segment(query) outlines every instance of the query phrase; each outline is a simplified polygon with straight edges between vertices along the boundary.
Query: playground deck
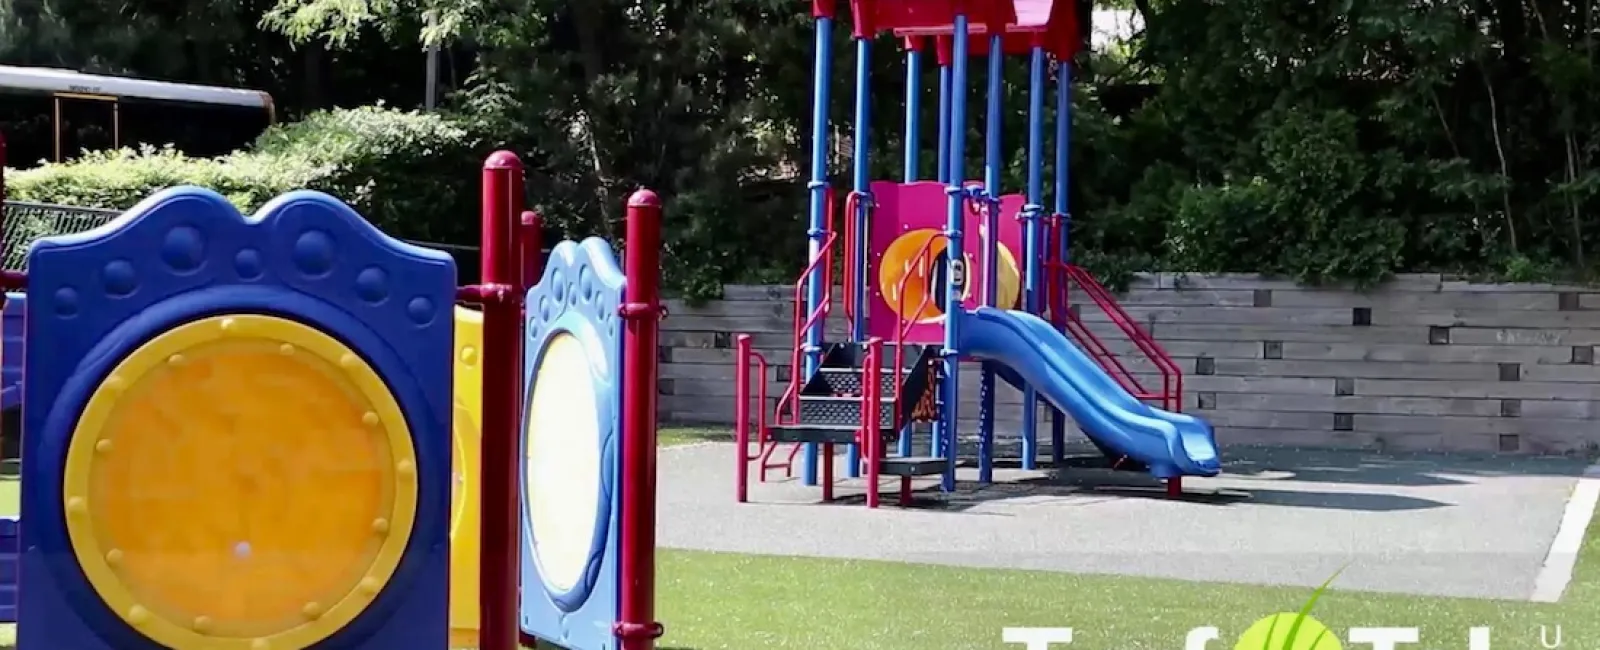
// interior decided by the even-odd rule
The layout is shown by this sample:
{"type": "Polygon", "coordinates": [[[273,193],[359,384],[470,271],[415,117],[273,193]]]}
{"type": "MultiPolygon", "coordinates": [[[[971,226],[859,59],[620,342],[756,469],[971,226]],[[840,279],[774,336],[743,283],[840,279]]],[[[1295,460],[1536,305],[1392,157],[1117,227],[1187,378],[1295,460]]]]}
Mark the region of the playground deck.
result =
{"type": "Polygon", "coordinates": [[[1230,448],[1223,476],[1186,481],[1188,491],[1211,494],[1175,502],[1160,497],[1160,488],[1139,475],[1076,469],[1061,477],[1046,471],[996,470],[996,484],[980,488],[963,469],[958,492],[941,498],[933,481],[922,481],[918,509],[860,507],[861,482],[844,482],[837,490],[841,504],[818,504],[818,491],[794,480],[752,484],[751,504],[739,505],[730,496],[732,448],[720,442],[665,450],[660,458],[660,544],[667,547],[748,553],[889,560],[950,565],[1147,576],[1206,581],[1315,586],[1345,566],[1336,583],[1342,589],[1529,601],[1573,490],[1589,463],[1569,458],[1497,458],[1436,455],[1379,456],[1357,452],[1230,448]]]}

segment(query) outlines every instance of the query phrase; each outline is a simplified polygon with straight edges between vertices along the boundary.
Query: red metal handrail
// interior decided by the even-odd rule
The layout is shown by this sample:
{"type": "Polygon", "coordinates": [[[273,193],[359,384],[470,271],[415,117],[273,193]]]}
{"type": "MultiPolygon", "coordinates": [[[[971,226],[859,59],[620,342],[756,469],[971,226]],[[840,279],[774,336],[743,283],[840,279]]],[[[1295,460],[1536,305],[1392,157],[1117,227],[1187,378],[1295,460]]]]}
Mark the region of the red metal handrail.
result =
{"type": "MultiPolygon", "coordinates": [[[[753,350],[752,337],[748,335],[740,335],[736,340],[737,359],[736,372],[735,436],[739,459],[736,471],[737,499],[742,503],[747,501],[748,477],[748,462],[761,460],[759,479],[764,483],[767,479],[767,471],[782,465],[769,464],[767,460],[777,443],[772,441],[767,419],[768,385],[766,379],[771,366],[765,356],[753,350]],[[752,362],[756,366],[759,378],[756,391],[755,438],[759,448],[756,454],[749,454],[750,433],[750,369],[752,362]]],[[[786,468],[788,475],[792,477],[792,468],[786,468]]]]}
{"type": "MultiPolygon", "coordinates": [[[[856,340],[861,335],[856,330],[855,305],[857,279],[855,276],[860,234],[856,232],[856,221],[854,215],[861,205],[861,201],[866,195],[859,191],[851,191],[847,195],[843,211],[843,241],[842,246],[845,252],[842,262],[844,315],[850,329],[851,339],[856,340]]],[[[829,205],[831,211],[834,204],[830,194],[829,205]]],[[[836,223],[830,211],[829,223],[836,223]]]]}
{"type": "MultiPolygon", "coordinates": [[[[833,279],[833,253],[838,234],[834,227],[837,214],[834,208],[833,193],[831,187],[825,191],[827,233],[816,255],[801,273],[794,286],[793,303],[793,337],[789,383],[774,408],[774,417],[778,424],[798,424],[800,419],[798,396],[804,379],[801,361],[806,332],[811,327],[826,322],[827,315],[831,312],[833,279]],[[810,313],[803,316],[805,291],[812,274],[820,268],[823,277],[821,281],[822,293],[820,302],[810,313]]],[[[763,424],[759,460],[761,464],[761,480],[765,482],[767,469],[784,467],[786,476],[792,476],[793,461],[804,444],[793,444],[783,464],[771,464],[771,458],[778,445],[770,440],[770,433],[763,424]]],[[[766,378],[763,373],[761,389],[764,395],[766,378]]],[[[756,354],[762,364],[766,368],[766,359],[756,354]]],[[[761,405],[764,415],[766,406],[764,399],[761,405]]]]}
{"type": "Polygon", "coordinates": [[[1182,400],[1182,371],[1172,357],[1149,332],[1139,325],[1122,307],[1108,289],[1083,268],[1075,265],[1068,265],[1068,273],[1120,326],[1160,370],[1163,377],[1163,391],[1168,401],[1164,401],[1164,409],[1175,412],[1181,410],[1182,400]]]}
{"type": "Polygon", "coordinates": [[[867,341],[862,382],[862,426],[857,443],[864,449],[867,489],[866,502],[867,508],[877,508],[879,504],[880,461],[883,457],[880,408],[881,396],[881,376],[882,338],[874,337],[867,341]]]}
{"type": "Polygon", "coordinates": [[[806,268],[795,285],[794,298],[794,336],[791,360],[789,385],[779,403],[778,410],[780,414],[786,404],[790,407],[790,419],[785,421],[780,418],[780,423],[799,423],[799,412],[797,396],[802,382],[801,358],[807,331],[813,326],[825,321],[826,317],[831,310],[833,244],[837,241],[837,232],[828,232],[818,254],[806,268]],[[802,317],[804,306],[804,292],[812,272],[817,270],[820,264],[822,275],[822,295],[818,305],[807,315],[802,317]]]}
{"type": "Polygon", "coordinates": [[[1047,276],[1059,291],[1050,291],[1047,295],[1048,304],[1053,320],[1081,346],[1125,390],[1142,400],[1151,399],[1165,399],[1164,395],[1150,392],[1139,380],[1106,345],[1105,341],[1092,333],[1078,315],[1071,310],[1068,304],[1069,280],[1066,272],[1059,263],[1051,263],[1048,267],[1050,271],[1047,276]]]}
{"type": "Polygon", "coordinates": [[[1182,373],[1177,364],[1158,342],[1126,312],[1107,289],[1082,268],[1068,263],[1052,262],[1049,266],[1054,285],[1048,293],[1051,313],[1101,364],[1126,389],[1140,399],[1159,399],[1163,409],[1174,411],[1182,410],[1182,373]],[[1105,344],[1067,305],[1067,293],[1072,282],[1076,282],[1088,297],[1158,370],[1162,378],[1162,389],[1160,393],[1149,392],[1105,344]]]}
{"type": "MultiPolygon", "coordinates": [[[[908,317],[904,309],[907,283],[912,276],[909,271],[902,275],[896,287],[896,311],[900,319],[896,329],[894,363],[894,384],[895,388],[894,411],[894,424],[897,431],[905,425],[902,421],[902,390],[905,342],[910,330],[918,321],[914,317],[908,317]]],[[[940,240],[948,242],[948,236],[943,233],[937,233],[928,239],[912,258],[924,271],[925,276],[932,265],[930,258],[933,245],[940,240]]],[[[929,304],[934,292],[930,281],[928,289],[923,292],[922,300],[911,314],[920,315],[929,304]]]]}

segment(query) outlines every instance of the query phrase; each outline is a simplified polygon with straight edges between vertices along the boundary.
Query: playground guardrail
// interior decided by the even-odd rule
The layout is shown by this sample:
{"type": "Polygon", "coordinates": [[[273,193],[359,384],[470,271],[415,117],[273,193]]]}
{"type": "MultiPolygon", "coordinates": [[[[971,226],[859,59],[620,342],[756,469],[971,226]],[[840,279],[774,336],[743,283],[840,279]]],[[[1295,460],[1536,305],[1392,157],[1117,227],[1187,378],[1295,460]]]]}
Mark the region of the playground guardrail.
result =
{"type": "Polygon", "coordinates": [[[1069,263],[1051,262],[1047,266],[1051,280],[1047,294],[1051,318],[1080,344],[1122,386],[1137,398],[1146,401],[1158,401],[1164,410],[1180,413],[1182,406],[1182,372],[1178,365],[1160,344],[1126,312],[1107,288],[1081,267],[1069,263]],[[1161,378],[1160,391],[1149,390],[1107,344],[1089,328],[1080,315],[1070,308],[1070,286],[1076,283],[1084,293],[1130,341],[1158,372],[1161,378]]]}
{"type": "MultiPolygon", "coordinates": [[[[894,405],[895,429],[900,430],[907,424],[902,421],[902,392],[900,388],[903,382],[904,351],[911,328],[917,323],[916,316],[920,316],[929,305],[935,293],[932,289],[932,282],[928,283],[930,290],[924,291],[920,302],[913,312],[905,312],[905,300],[907,283],[915,274],[907,272],[903,274],[896,287],[896,313],[902,315],[896,329],[894,361],[894,383],[896,390],[894,405]],[[908,313],[913,315],[910,317],[903,316],[908,313]]],[[[930,259],[933,245],[941,241],[948,242],[948,236],[942,232],[930,237],[912,257],[919,266],[920,272],[925,278],[933,266],[930,259]]]]}

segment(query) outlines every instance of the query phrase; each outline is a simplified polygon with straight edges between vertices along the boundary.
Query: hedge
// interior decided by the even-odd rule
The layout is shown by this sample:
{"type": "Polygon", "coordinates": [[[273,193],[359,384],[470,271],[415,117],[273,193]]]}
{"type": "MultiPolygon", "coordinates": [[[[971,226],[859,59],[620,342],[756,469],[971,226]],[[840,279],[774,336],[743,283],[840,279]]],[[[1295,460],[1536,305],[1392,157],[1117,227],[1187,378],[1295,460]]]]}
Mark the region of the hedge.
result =
{"type": "Polygon", "coordinates": [[[487,147],[463,122],[445,114],[401,111],[382,107],[366,107],[318,112],[301,121],[274,126],[262,134],[250,148],[217,158],[192,158],[172,149],[151,147],[87,153],[76,160],[19,171],[5,170],[8,199],[125,210],[157,191],[177,185],[199,185],[219,192],[247,214],[281,193],[299,189],[321,190],[345,201],[378,226],[396,237],[455,243],[476,243],[478,226],[474,210],[477,200],[477,171],[487,147]]]}

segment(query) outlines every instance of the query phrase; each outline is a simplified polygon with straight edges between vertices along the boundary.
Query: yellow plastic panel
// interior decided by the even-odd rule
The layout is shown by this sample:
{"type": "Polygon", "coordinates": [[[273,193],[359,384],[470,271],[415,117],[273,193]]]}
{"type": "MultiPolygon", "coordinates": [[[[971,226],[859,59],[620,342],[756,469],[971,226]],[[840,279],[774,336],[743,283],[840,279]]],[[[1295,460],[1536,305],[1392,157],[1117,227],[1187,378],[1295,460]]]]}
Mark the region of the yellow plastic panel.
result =
{"type": "Polygon", "coordinates": [[[482,385],[482,312],[457,306],[455,310],[455,333],[456,349],[453,392],[454,397],[453,436],[453,486],[452,491],[450,621],[452,647],[476,647],[478,643],[480,552],[480,469],[482,385]]]}
{"type": "Polygon", "coordinates": [[[406,421],[383,380],[360,356],[334,338],[299,323],[271,316],[236,314],[197,320],[162,333],[124,358],[91,397],[69,444],[63,489],[71,545],[90,583],[107,605],[135,629],[164,646],[185,650],[270,650],[306,648],[336,633],[360,614],[382,590],[398,566],[414,522],[417,496],[416,459],[406,421]]]}

